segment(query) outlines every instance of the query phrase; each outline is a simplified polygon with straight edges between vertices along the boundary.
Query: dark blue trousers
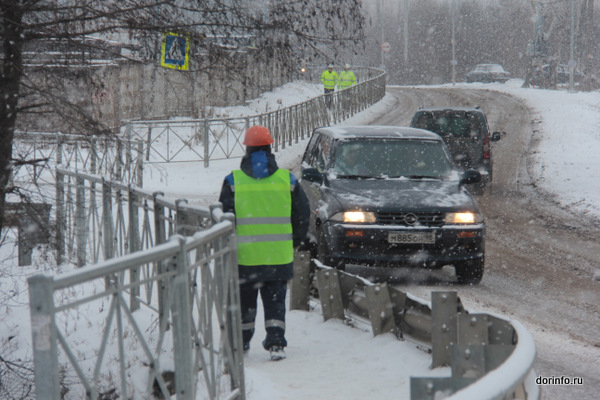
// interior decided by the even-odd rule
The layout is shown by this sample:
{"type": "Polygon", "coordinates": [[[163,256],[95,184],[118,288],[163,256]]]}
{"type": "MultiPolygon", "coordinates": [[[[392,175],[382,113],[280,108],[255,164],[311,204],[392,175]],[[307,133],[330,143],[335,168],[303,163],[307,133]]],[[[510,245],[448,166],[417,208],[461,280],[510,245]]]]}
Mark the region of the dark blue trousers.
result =
{"type": "Polygon", "coordinates": [[[249,344],[255,330],[255,321],[257,313],[257,302],[258,294],[260,293],[264,311],[266,333],[266,337],[262,344],[267,351],[273,346],[287,346],[287,342],[285,338],[285,315],[286,307],[285,302],[287,287],[287,281],[266,281],[264,282],[247,282],[240,285],[241,312],[242,322],[242,332],[244,345],[249,344]]]}

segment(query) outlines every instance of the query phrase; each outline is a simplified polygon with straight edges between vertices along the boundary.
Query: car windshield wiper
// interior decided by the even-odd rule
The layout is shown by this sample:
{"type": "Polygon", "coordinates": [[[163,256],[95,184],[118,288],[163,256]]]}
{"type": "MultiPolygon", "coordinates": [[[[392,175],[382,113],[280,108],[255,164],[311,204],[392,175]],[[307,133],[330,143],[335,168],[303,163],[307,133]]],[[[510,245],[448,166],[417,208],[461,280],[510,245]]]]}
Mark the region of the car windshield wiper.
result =
{"type": "Polygon", "coordinates": [[[440,180],[443,178],[440,176],[422,175],[404,175],[405,178],[412,179],[433,179],[440,180]]]}
{"type": "Polygon", "coordinates": [[[377,178],[370,175],[361,175],[352,174],[348,175],[337,175],[337,178],[350,179],[368,179],[377,178]]]}

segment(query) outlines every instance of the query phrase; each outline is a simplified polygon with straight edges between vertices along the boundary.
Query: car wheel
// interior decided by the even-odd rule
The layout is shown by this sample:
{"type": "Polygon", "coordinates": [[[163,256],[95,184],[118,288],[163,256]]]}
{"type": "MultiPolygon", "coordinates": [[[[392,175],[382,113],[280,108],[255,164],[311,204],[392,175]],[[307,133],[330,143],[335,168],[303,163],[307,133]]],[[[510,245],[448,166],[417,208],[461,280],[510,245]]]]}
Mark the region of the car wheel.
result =
{"type": "Polygon", "coordinates": [[[484,270],[484,258],[475,260],[460,262],[454,264],[455,272],[458,283],[463,284],[479,284],[483,276],[484,270]]]}
{"type": "Polygon", "coordinates": [[[338,259],[334,258],[329,255],[329,251],[323,230],[321,229],[318,236],[317,251],[316,258],[324,265],[332,267],[341,270],[345,270],[345,263],[338,259]]]}
{"type": "Polygon", "coordinates": [[[486,183],[484,182],[480,182],[478,183],[472,184],[472,187],[470,188],[470,192],[474,195],[478,196],[483,195],[486,189],[486,183]]]}

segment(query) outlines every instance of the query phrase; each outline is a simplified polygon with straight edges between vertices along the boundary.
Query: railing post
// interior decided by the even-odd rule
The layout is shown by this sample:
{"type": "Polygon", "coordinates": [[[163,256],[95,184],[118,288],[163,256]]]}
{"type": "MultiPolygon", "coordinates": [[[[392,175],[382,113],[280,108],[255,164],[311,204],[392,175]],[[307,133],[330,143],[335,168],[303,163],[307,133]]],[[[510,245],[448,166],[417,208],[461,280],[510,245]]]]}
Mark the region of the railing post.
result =
{"type": "MultiPolygon", "coordinates": [[[[115,241],[112,216],[112,190],[109,182],[102,178],[102,223],[104,255],[105,260],[113,258],[115,253],[114,248],[115,241]]],[[[107,276],[105,279],[105,287],[107,288],[112,287],[116,278],[107,276]]]]}
{"type": "Polygon", "coordinates": [[[57,261],[57,265],[61,265],[63,263],[65,255],[65,231],[66,221],[65,217],[64,180],[64,174],[57,169],[55,173],[56,177],[56,224],[57,228],[56,235],[57,261]]]}
{"type": "Polygon", "coordinates": [[[175,365],[176,393],[177,399],[187,400],[191,400],[195,399],[195,393],[196,375],[193,371],[192,355],[193,351],[191,336],[192,331],[190,303],[189,298],[189,282],[187,268],[187,257],[185,249],[185,238],[179,235],[175,235],[170,240],[177,240],[181,246],[176,257],[176,276],[172,279],[173,294],[173,301],[171,313],[173,324],[173,340],[175,360],[175,365]]]}
{"type": "Polygon", "coordinates": [[[77,266],[80,267],[85,266],[87,257],[86,254],[87,230],[85,214],[85,183],[84,178],[78,175],[76,178],[76,218],[75,222],[76,234],[76,241],[77,247],[76,251],[77,255],[77,266]]]}
{"type": "MultiPolygon", "coordinates": [[[[231,249],[224,258],[224,267],[229,271],[230,279],[224,284],[228,285],[227,314],[228,332],[232,346],[232,357],[231,361],[235,367],[230,370],[232,387],[240,390],[241,395],[240,400],[245,400],[245,386],[243,356],[243,345],[241,321],[241,302],[240,298],[235,233],[233,228],[230,234],[223,239],[224,245],[231,249]]],[[[232,219],[232,227],[235,226],[232,219]]]]}
{"type": "Polygon", "coordinates": [[[56,165],[61,165],[62,163],[62,158],[63,152],[62,141],[59,135],[59,133],[56,133],[56,141],[57,145],[56,154],[56,165]]]}
{"type": "Polygon", "coordinates": [[[158,204],[157,199],[158,196],[164,196],[164,193],[158,191],[153,193],[154,223],[155,241],[156,245],[158,245],[167,242],[166,233],[164,217],[164,206],[158,204]]]}
{"type": "MultiPolygon", "coordinates": [[[[129,254],[134,253],[139,250],[140,246],[139,231],[139,211],[137,203],[138,199],[134,192],[131,183],[128,187],[128,207],[129,221],[128,219],[129,231],[128,239],[129,245],[129,254]]],[[[130,291],[130,310],[133,311],[139,309],[140,305],[139,299],[140,287],[138,284],[133,284],[139,281],[140,270],[136,267],[130,269],[130,284],[132,285],[130,291]]]]}
{"type": "Polygon", "coordinates": [[[185,214],[179,210],[179,206],[181,203],[186,204],[188,200],[184,199],[177,199],[175,202],[175,213],[176,211],[175,220],[175,227],[174,229],[176,234],[186,235],[186,227],[188,222],[185,214]]]}
{"type": "Polygon", "coordinates": [[[105,259],[110,259],[114,257],[114,240],[115,242],[112,215],[112,190],[109,182],[102,178],[102,216],[104,248],[104,255],[105,259]]]}
{"type": "Polygon", "coordinates": [[[90,139],[90,171],[93,175],[97,173],[97,140],[96,136],[92,136],[90,139]]]}
{"type": "Polygon", "coordinates": [[[36,275],[28,278],[32,337],[36,394],[37,400],[53,400],[60,399],[60,389],[58,360],[56,344],[57,336],[53,318],[54,307],[52,285],[52,278],[41,275],[36,275]]]}
{"type": "Polygon", "coordinates": [[[138,139],[137,142],[137,146],[136,169],[136,174],[137,178],[136,182],[138,187],[143,188],[143,143],[142,141],[138,139]]]}
{"type": "Polygon", "coordinates": [[[117,146],[115,158],[116,158],[115,163],[115,176],[118,181],[122,181],[122,166],[123,162],[122,158],[123,146],[122,141],[121,139],[117,139],[117,146]]]}
{"type": "Polygon", "coordinates": [[[210,144],[209,137],[209,128],[210,128],[209,124],[208,119],[204,119],[203,128],[203,132],[202,136],[204,151],[204,166],[206,169],[209,165],[209,157],[210,153],[209,142],[210,144]]]}
{"type": "MultiPolygon", "coordinates": [[[[157,203],[157,196],[164,196],[164,192],[154,192],[153,195],[154,219],[155,245],[165,244],[167,240],[166,235],[165,221],[164,219],[165,207],[157,203]]],[[[165,310],[166,297],[165,297],[168,291],[164,280],[160,280],[157,285],[158,297],[158,308],[159,320],[161,324],[168,315],[168,310],[165,310]]],[[[164,263],[158,262],[156,266],[158,275],[161,275],[166,272],[164,263]]]]}

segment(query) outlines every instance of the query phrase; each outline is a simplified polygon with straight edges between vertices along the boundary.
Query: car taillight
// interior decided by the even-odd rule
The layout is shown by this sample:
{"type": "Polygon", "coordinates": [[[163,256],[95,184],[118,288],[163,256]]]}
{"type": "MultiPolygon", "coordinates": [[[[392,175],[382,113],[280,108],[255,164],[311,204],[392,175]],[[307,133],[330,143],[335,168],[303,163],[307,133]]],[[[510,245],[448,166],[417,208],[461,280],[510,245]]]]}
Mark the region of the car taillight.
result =
{"type": "Polygon", "coordinates": [[[487,134],[484,136],[483,143],[483,158],[486,159],[490,159],[491,148],[489,134],[487,134]]]}

